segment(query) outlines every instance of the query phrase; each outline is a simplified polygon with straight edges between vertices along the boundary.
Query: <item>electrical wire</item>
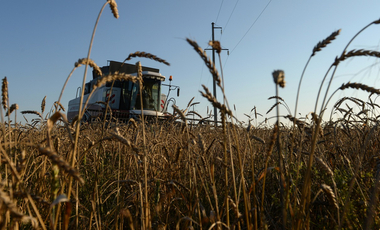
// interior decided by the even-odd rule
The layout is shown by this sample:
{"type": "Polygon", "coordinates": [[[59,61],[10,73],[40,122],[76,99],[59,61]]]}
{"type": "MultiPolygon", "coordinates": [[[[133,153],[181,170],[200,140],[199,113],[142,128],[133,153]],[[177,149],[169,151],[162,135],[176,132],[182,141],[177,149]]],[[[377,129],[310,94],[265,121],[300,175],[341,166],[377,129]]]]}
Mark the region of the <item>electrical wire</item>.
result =
{"type": "Polygon", "coordinates": [[[270,0],[268,3],[258,16],[254,21],[246,32],[242,37],[235,47],[234,47],[230,53],[232,53],[237,47],[248,33],[252,28],[264,12],[267,8],[271,2],[273,0],[270,0]]]}
{"type": "Polygon", "coordinates": [[[218,12],[217,17],[215,21],[215,23],[216,23],[219,17],[219,15],[221,11],[221,10],[224,0],[222,0],[220,7],[218,12]]]}
{"type": "MultiPolygon", "coordinates": [[[[261,16],[264,12],[271,2],[273,0],[270,0],[258,16],[254,21],[246,32],[235,46],[230,53],[231,55],[232,53],[237,47],[248,33],[251,29],[261,16]]],[[[225,68],[230,55],[228,55],[223,65],[224,67],[225,68]]],[[[232,16],[232,12],[230,16],[230,17],[232,16]]],[[[236,8],[236,6],[238,2],[235,5],[235,6],[236,8]]],[[[235,10],[235,9],[234,7],[233,12],[235,10]]],[[[227,23],[225,27],[227,26],[228,22],[227,23]]]]}
{"type": "Polygon", "coordinates": [[[223,30],[225,30],[234,12],[239,1],[240,0],[237,0],[237,1],[227,21],[227,22],[223,28],[225,29],[223,30]]]}

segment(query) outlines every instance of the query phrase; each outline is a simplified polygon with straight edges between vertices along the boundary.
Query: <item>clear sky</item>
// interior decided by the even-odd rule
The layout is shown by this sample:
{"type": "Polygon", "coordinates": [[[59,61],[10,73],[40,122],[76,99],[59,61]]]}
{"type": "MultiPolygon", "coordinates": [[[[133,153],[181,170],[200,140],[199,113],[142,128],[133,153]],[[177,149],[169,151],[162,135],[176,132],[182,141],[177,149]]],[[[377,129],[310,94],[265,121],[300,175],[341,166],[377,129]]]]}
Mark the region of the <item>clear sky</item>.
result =
{"type": "MultiPolygon", "coordinates": [[[[120,18],[115,20],[108,5],[101,16],[95,37],[91,57],[100,67],[106,65],[108,60],[123,61],[131,52],[142,51],[151,53],[170,62],[170,67],[147,59],[132,59],[129,63],[140,61],[145,66],[159,68],[162,75],[168,78],[171,74],[174,79],[172,83],[181,87],[181,94],[179,98],[175,97],[178,107],[184,109],[192,97],[201,103],[194,108],[198,113],[205,115],[210,104],[199,94],[202,83],[212,90],[212,77],[202,61],[185,39],[192,38],[203,48],[208,48],[208,42],[211,38],[211,23],[223,28],[223,33],[219,30],[215,30],[215,39],[220,40],[223,48],[229,49],[229,57],[226,51],[222,51],[222,62],[224,74],[226,95],[231,106],[235,104],[237,117],[241,120],[246,121],[244,113],[248,114],[255,105],[258,112],[267,117],[273,116],[275,111],[265,115],[275,101],[267,99],[276,93],[271,74],[274,69],[281,69],[285,71],[286,88],[280,90],[280,96],[287,102],[293,114],[297,88],[302,71],[315,45],[336,30],[342,29],[340,36],[313,58],[308,68],[302,85],[299,112],[303,115],[313,111],[317,92],[323,77],[336,56],[340,55],[347,43],[358,31],[371,22],[380,18],[380,0],[325,0],[315,1],[271,0],[143,0],[137,1],[117,0],[120,18]]],[[[8,76],[10,104],[18,103],[20,110],[40,110],[41,100],[47,95],[47,111],[58,98],[64,82],[78,59],[86,57],[93,28],[98,14],[105,0],[28,1],[13,0],[4,1],[0,9],[0,66],[1,78],[8,76]]],[[[378,60],[373,58],[360,57],[341,63],[330,91],[349,81],[360,82],[380,89],[378,60]]],[[[361,34],[349,49],[368,49],[379,50],[380,42],[380,25],[374,25],[361,34]]],[[[77,87],[81,86],[84,70],[82,66],[73,75],[64,92],[62,103],[66,108],[69,100],[75,97],[77,87]]],[[[354,91],[347,90],[337,94],[337,99],[331,101],[333,105],[339,97],[362,95],[354,91]]],[[[282,114],[287,115],[285,108],[281,107],[282,114]]],[[[219,90],[217,99],[221,100],[221,95],[219,90]]],[[[206,52],[211,58],[211,50],[206,52]]]]}

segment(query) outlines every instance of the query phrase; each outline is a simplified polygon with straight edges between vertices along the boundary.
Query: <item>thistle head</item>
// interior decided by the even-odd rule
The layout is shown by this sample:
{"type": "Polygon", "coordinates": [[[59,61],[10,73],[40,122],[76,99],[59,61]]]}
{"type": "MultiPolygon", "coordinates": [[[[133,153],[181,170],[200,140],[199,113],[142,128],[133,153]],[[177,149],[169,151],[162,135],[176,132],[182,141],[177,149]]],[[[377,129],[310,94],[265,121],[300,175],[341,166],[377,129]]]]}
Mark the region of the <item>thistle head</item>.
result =
{"type": "Polygon", "coordinates": [[[283,70],[276,70],[272,72],[274,83],[280,86],[280,87],[284,88],[286,83],[284,79],[285,79],[285,75],[283,70]]]}

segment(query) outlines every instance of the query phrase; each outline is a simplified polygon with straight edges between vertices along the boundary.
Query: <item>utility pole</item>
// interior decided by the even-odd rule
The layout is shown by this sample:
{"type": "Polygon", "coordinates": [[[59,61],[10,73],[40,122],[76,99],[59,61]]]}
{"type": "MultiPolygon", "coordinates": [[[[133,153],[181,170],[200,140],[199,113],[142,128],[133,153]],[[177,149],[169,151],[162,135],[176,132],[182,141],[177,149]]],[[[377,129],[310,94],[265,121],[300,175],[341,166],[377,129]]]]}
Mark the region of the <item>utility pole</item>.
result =
{"type": "MultiPolygon", "coordinates": [[[[216,29],[220,29],[222,34],[222,27],[215,27],[214,25],[215,23],[213,22],[211,23],[212,27],[212,42],[214,42],[214,30],[216,29]]],[[[216,91],[216,82],[214,78],[213,79],[213,95],[215,98],[215,99],[217,98],[216,91]]],[[[217,109],[218,108],[214,107],[214,122],[215,128],[217,125],[217,109]]],[[[204,49],[207,50],[212,50],[212,61],[214,64],[215,66],[215,49],[213,48],[211,49],[204,49]]],[[[229,50],[227,49],[221,49],[224,50],[229,50]]]]}

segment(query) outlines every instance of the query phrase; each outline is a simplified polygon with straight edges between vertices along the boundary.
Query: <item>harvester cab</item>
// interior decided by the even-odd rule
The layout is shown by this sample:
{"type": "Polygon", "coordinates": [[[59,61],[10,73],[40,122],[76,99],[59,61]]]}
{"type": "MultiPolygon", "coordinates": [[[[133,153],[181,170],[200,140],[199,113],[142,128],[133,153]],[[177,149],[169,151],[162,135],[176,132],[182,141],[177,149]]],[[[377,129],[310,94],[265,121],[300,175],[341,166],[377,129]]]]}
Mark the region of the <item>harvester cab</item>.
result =
{"type": "MultiPolygon", "coordinates": [[[[109,108],[107,112],[107,117],[111,116],[119,120],[127,120],[131,118],[139,118],[141,115],[141,97],[144,116],[151,117],[164,118],[168,116],[167,113],[168,104],[171,103],[175,104],[175,98],[169,98],[169,95],[172,90],[177,90],[177,96],[179,96],[179,87],[171,84],[172,77],[170,75],[169,84],[161,84],[165,80],[165,76],[161,75],[158,69],[143,66],[142,69],[143,84],[142,89],[142,96],[140,96],[139,83],[134,83],[130,81],[115,81],[112,87],[112,82],[109,82],[95,90],[89,100],[86,111],[83,117],[83,121],[90,121],[96,118],[100,118],[104,117],[108,101],[109,108]],[[162,86],[165,86],[169,88],[167,95],[161,94],[162,86]]],[[[133,75],[137,75],[135,65],[113,61],[109,61],[108,66],[101,67],[104,76],[118,71],[119,72],[133,75]]],[[[69,101],[67,118],[72,121],[78,114],[79,110],[81,86],[77,90],[76,98],[69,101]]],[[[85,84],[83,104],[87,99],[94,86],[100,77],[94,70],[93,73],[93,79],[85,84]]]]}

